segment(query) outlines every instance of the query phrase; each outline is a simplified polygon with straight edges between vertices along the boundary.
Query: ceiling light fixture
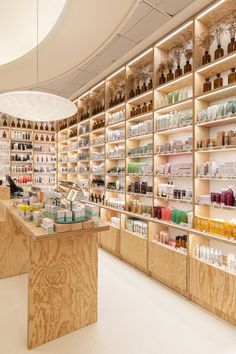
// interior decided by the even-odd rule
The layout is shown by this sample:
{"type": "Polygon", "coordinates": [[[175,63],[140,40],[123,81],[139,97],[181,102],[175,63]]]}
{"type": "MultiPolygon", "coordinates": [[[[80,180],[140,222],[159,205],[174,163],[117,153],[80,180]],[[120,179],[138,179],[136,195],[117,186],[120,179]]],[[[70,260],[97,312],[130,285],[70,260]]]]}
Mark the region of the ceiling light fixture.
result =
{"type": "MultiPolygon", "coordinates": [[[[49,93],[38,91],[29,91],[13,91],[0,94],[0,112],[18,118],[26,120],[37,121],[45,121],[49,122],[63,119],[68,118],[76,114],[77,108],[75,104],[71,101],[63,97],[59,96],[49,93]]],[[[37,36],[36,59],[36,72],[37,76],[36,83],[37,87],[39,83],[39,36],[39,0],[37,0],[37,36]]]]}

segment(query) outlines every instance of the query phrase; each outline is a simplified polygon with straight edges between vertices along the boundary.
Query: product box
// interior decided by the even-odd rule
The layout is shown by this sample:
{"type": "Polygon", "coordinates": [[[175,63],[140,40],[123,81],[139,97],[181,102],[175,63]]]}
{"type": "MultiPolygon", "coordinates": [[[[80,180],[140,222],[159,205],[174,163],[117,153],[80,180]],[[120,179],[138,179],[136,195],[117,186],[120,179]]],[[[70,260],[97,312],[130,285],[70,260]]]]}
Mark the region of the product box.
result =
{"type": "Polygon", "coordinates": [[[65,210],[61,209],[63,210],[58,210],[57,213],[57,221],[60,222],[65,222],[65,210]]]}
{"type": "Polygon", "coordinates": [[[66,222],[72,222],[72,211],[68,210],[66,210],[65,213],[65,218],[66,222]]]}

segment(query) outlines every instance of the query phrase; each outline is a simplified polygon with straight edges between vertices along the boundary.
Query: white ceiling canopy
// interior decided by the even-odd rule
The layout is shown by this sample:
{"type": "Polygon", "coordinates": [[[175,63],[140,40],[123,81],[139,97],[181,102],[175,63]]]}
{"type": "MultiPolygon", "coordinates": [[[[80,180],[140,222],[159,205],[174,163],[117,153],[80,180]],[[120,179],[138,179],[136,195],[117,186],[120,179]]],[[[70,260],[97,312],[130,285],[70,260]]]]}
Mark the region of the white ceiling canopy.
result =
{"type": "Polygon", "coordinates": [[[63,10],[67,0],[40,0],[37,5],[37,0],[1,0],[0,5],[0,40],[1,46],[0,61],[0,65],[8,63],[21,57],[36,47],[37,43],[39,43],[47,36],[54,26],[63,10]],[[39,25],[37,34],[37,22],[39,25]]]}
{"type": "Polygon", "coordinates": [[[54,95],[49,93],[30,91],[19,91],[15,92],[4,93],[0,95],[0,112],[4,112],[5,114],[22,119],[38,121],[54,121],[70,117],[74,115],[77,111],[76,105],[72,102],[62,97],[54,95]]]}

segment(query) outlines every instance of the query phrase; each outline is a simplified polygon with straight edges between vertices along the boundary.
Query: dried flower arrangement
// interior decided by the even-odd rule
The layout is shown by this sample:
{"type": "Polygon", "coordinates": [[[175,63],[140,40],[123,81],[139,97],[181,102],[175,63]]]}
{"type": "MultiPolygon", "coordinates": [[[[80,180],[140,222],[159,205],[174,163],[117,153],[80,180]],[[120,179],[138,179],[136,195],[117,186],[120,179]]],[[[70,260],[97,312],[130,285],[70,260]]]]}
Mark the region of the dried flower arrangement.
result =
{"type": "Polygon", "coordinates": [[[229,9],[226,13],[226,14],[223,20],[225,24],[225,27],[226,31],[230,37],[231,38],[235,38],[236,34],[236,9],[229,9]]]}
{"type": "Polygon", "coordinates": [[[148,63],[148,64],[144,66],[144,67],[140,69],[138,76],[139,82],[143,82],[141,83],[147,82],[147,80],[151,78],[153,73],[153,65],[150,63],[148,63]]]}
{"type": "Polygon", "coordinates": [[[169,71],[172,71],[174,67],[174,60],[173,56],[170,55],[167,61],[166,66],[169,71]]]}
{"type": "Polygon", "coordinates": [[[193,55],[193,51],[192,48],[185,48],[184,52],[184,56],[186,60],[186,61],[190,61],[190,59],[191,59],[193,55]]]}
{"type": "Polygon", "coordinates": [[[160,62],[159,66],[157,70],[160,74],[164,74],[164,73],[166,69],[166,64],[164,62],[160,62]]]}
{"type": "Polygon", "coordinates": [[[197,43],[198,45],[203,51],[208,52],[210,49],[211,44],[213,43],[214,37],[212,33],[209,30],[201,34],[201,36],[198,36],[197,39],[197,43]]]}
{"type": "Polygon", "coordinates": [[[184,48],[183,43],[179,42],[180,43],[176,43],[176,45],[172,48],[171,53],[172,57],[173,57],[177,64],[177,66],[180,66],[181,58],[184,51],[184,48]]]}

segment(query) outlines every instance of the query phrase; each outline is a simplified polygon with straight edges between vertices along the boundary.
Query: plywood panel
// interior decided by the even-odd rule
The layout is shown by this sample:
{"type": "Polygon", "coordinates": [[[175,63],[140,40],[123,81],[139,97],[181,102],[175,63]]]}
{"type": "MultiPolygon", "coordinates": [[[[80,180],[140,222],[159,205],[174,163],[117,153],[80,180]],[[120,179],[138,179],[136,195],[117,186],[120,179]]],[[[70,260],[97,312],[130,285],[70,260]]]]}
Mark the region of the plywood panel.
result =
{"type": "Polygon", "coordinates": [[[3,278],[16,275],[22,274],[28,271],[29,245],[29,240],[28,235],[24,233],[17,222],[8,211],[3,209],[5,216],[5,221],[0,224],[0,278],[3,278]]]}
{"type": "Polygon", "coordinates": [[[28,347],[32,348],[75,330],[95,322],[97,319],[97,234],[86,232],[79,236],[73,236],[66,238],[35,241],[31,238],[30,241],[30,261],[28,295],[28,347]]]}
{"type": "Polygon", "coordinates": [[[147,270],[147,240],[128,232],[124,230],[121,230],[121,247],[120,251],[121,253],[121,257],[129,263],[138,268],[146,272],[147,270]]]}
{"type": "Polygon", "coordinates": [[[6,186],[0,186],[0,200],[6,200],[10,199],[10,188],[6,186]]]}
{"type": "Polygon", "coordinates": [[[205,307],[217,315],[232,323],[236,326],[236,276],[232,274],[223,271],[205,263],[195,259],[190,258],[190,294],[193,301],[197,302],[201,305],[205,307]]]}
{"type": "Polygon", "coordinates": [[[100,238],[101,246],[110,252],[118,256],[120,255],[120,230],[111,226],[110,230],[99,233],[100,234],[100,238]]]}
{"type": "Polygon", "coordinates": [[[152,277],[164,283],[175,290],[183,294],[186,294],[187,278],[187,258],[186,256],[168,248],[153,242],[149,242],[149,271],[152,277]]]}

